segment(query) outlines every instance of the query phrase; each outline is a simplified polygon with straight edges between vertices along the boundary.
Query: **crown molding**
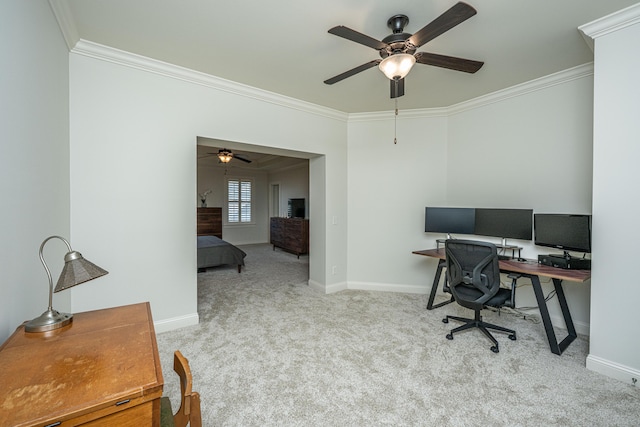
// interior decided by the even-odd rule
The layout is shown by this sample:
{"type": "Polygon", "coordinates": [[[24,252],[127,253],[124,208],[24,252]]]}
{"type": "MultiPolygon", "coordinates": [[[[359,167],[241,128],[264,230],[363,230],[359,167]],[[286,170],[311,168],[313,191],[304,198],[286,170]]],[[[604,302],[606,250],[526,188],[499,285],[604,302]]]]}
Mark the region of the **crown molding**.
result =
{"type": "MultiPolygon", "coordinates": [[[[427,118],[449,116],[488,105],[561,84],[593,75],[593,63],[588,63],[562,71],[501,90],[450,106],[443,108],[416,109],[410,110],[400,110],[397,118],[427,118]]],[[[392,120],[394,117],[394,111],[387,111],[385,112],[355,113],[349,114],[349,122],[356,122],[386,120],[392,120]]]]}
{"type": "Polygon", "coordinates": [[[616,12],[583,25],[578,28],[591,46],[593,47],[593,41],[598,38],[616,31],[626,28],[626,27],[640,23],[640,3],[638,3],[616,12]]]}
{"type": "MultiPolygon", "coordinates": [[[[207,74],[96,43],[80,39],[71,50],[71,53],[105,61],[140,70],[196,84],[237,95],[328,118],[345,122],[384,121],[394,119],[394,111],[355,113],[350,114],[242,84],[207,74]]],[[[405,110],[399,110],[398,119],[404,119],[444,117],[481,107],[522,95],[593,75],[593,63],[588,63],[504,89],[447,107],[405,110]]],[[[54,3],[58,0],[49,0],[54,3]]]]}
{"type": "MultiPolygon", "coordinates": [[[[445,117],[449,114],[447,108],[426,108],[424,109],[411,109],[405,110],[399,109],[398,114],[398,119],[430,118],[437,117],[445,117]]],[[[348,115],[350,122],[379,121],[390,120],[394,119],[394,110],[390,111],[373,112],[357,113],[352,113],[348,115]]]]}
{"type": "Polygon", "coordinates": [[[74,48],[76,44],[80,39],[79,34],[75,25],[72,13],[66,1],[58,0],[49,0],[50,7],[56,19],[65,41],[70,52],[74,48]]]}
{"type": "Polygon", "coordinates": [[[71,50],[71,53],[96,59],[172,78],[253,99],[300,111],[307,113],[345,122],[349,119],[347,114],[343,112],[249,86],[172,64],[117,49],[82,39],[80,39],[71,50]]]}
{"type": "Polygon", "coordinates": [[[587,77],[592,76],[594,70],[593,63],[587,63],[542,77],[495,92],[472,99],[452,106],[448,108],[448,113],[451,115],[474,109],[537,91],[546,89],[561,84],[587,77]]]}

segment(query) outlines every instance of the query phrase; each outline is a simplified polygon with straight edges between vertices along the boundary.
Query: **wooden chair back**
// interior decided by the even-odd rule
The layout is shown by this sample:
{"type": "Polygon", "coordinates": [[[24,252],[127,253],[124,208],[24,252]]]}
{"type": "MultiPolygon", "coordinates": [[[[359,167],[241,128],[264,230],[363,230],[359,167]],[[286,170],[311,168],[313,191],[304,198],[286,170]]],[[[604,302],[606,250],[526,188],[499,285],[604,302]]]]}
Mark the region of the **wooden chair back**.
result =
{"type": "Polygon", "coordinates": [[[173,425],[177,427],[185,427],[188,425],[191,427],[202,427],[200,401],[200,397],[199,393],[192,390],[192,376],[188,360],[182,354],[179,350],[174,352],[174,371],[179,375],[181,390],[181,402],[180,407],[177,412],[173,415],[173,425]]]}

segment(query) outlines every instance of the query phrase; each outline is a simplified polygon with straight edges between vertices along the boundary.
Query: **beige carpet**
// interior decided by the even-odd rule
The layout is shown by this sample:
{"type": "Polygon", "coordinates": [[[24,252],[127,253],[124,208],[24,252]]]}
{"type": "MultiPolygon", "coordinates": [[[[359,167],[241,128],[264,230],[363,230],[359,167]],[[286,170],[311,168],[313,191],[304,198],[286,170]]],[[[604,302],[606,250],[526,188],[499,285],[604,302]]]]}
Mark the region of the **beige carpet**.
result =
{"type": "Polygon", "coordinates": [[[179,384],[172,367],[173,351],[179,348],[190,361],[194,376],[194,389],[201,393],[204,426],[605,426],[640,426],[640,389],[585,369],[588,343],[584,337],[573,342],[561,357],[550,353],[542,325],[504,314],[486,313],[485,320],[517,329],[518,340],[514,341],[499,333],[500,354],[491,353],[489,341],[477,330],[458,335],[451,342],[444,337],[453,324],[445,325],[441,320],[446,313],[468,316],[473,313],[454,304],[431,311],[426,310],[427,295],[357,291],[345,291],[327,296],[308,288],[308,257],[291,255],[266,245],[241,246],[247,254],[246,267],[240,275],[233,266],[210,269],[198,275],[200,325],[157,335],[165,382],[165,393],[178,408],[179,384]]]}

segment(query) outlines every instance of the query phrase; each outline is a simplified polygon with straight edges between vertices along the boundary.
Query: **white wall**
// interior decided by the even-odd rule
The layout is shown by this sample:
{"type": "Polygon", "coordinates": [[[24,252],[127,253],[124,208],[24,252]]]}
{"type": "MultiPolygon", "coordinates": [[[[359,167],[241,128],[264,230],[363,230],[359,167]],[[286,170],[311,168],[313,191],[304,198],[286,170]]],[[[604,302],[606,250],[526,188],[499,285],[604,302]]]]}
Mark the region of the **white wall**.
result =
{"type": "Polygon", "coordinates": [[[346,216],[346,189],[341,185],[346,177],[346,119],[344,115],[314,109],[293,100],[281,106],[266,94],[255,91],[245,96],[240,89],[230,90],[224,81],[81,41],[72,52],[70,61],[71,89],[71,201],[72,234],[77,244],[93,254],[111,274],[103,281],[72,289],[72,301],[74,312],[149,300],[159,329],[197,322],[195,253],[196,183],[196,136],[226,140],[324,155],[324,164],[311,162],[321,168],[310,167],[310,186],[320,193],[326,190],[326,198],[313,205],[310,214],[314,250],[310,256],[310,282],[321,288],[345,278],[326,276],[324,260],[330,258],[346,271],[346,256],[337,259],[335,248],[347,247],[345,234],[322,233],[323,222],[332,215],[346,216]]]}
{"type": "Polygon", "coordinates": [[[424,233],[424,207],[434,200],[446,202],[447,132],[447,116],[427,112],[419,116],[401,111],[398,118],[397,144],[394,144],[394,123],[393,114],[351,115],[349,126],[348,175],[349,222],[348,227],[349,244],[348,251],[349,264],[348,279],[350,288],[424,292],[430,279],[425,260],[410,253],[415,250],[436,246],[424,233]]]}
{"type": "MultiPolygon", "coordinates": [[[[197,165],[197,193],[201,194],[208,190],[212,191],[206,196],[206,202],[208,207],[220,207],[224,206],[226,199],[226,192],[224,176],[225,171],[221,168],[201,167],[197,165]]],[[[196,206],[202,205],[199,196],[196,200],[196,206]]]]}
{"type": "Polygon", "coordinates": [[[637,258],[637,244],[640,239],[638,224],[640,209],[637,187],[640,177],[638,162],[640,158],[640,123],[637,118],[640,107],[640,88],[637,71],[640,67],[640,58],[637,53],[640,42],[640,4],[585,26],[584,32],[595,40],[594,127],[593,242],[594,248],[591,308],[592,324],[589,354],[586,367],[632,384],[640,377],[640,341],[638,337],[637,316],[640,297],[640,287],[634,268],[637,258]]]}
{"type": "Polygon", "coordinates": [[[288,200],[291,198],[305,198],[305,215],[308,217],[310,205],[309,192],[309,167],[307,162],[298,166],[275,172],[269,174],[269,185],[278,184],[280,193],[278,211],[282,217],[287,216],[288,208],[288,200]]]}
{"type": "MultiPolygon", "coordinates": [[[[358,115],[349,121],[349,194],[349,261],[348,288],[420,292],[430,291],[437,261],[411,254],[415,250],[435,247],[435,239],[443,236],[424,232],[424,208],[428,205],[527,208],[542,212],[591,213],[592,149],[592,68],[585,66],[440,111],[408,112],[398,120],[398,145],[393,144],[393,115],[358,115]]],[[[589,333],[589,284],[567,284],[565,288],[576,327],[580,333],[589,333]]],[[[536,305],[530,285],[518,292],[518,305],[536,305]]],[[[536,247],[530,242],[512,241],[524,246],[523,257],[535,258],[546,249],[536,247]]],[[[552,302],[550,309],[554,323],[564,327],[559,308],[552,302]]],[[[548,292],[553,285],[543,283],[548,292]]]]}
{"type": "MultiPolygon", "coordinates": [[[[0,247],[0,342],[7,338],[21,322],[37,317],[48,308],[48,286],[47,277],[38,257],[38,250],[43,240],[54,233],[69,239],[69,146],[68,50],[51,9],[46,1],[3,0],[0,16],[0,94],[0,194],[3,198],[0,213],[1,240],[0,247]]],[[[61,270],[66,247],[63,242],[56,239],[46,244],[44,255],[55,281],[61,270]]],[[[61,311],[70,311],[70,292],[54,293],[53,307],[61,311]]],[[[87,258],[99,264],[99,259],[72,240],[72,247],[85,253],[87,258]]]]}

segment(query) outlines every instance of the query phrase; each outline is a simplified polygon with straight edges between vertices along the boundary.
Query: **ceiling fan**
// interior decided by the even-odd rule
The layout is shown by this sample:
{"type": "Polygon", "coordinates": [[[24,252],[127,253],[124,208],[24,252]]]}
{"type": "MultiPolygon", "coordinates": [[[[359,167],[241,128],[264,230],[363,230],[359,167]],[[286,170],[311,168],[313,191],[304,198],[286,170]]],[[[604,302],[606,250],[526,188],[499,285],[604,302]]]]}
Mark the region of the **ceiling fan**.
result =
{"type": "Polygon", "coordinates": [[[215,153],[208,153],[208,155],[202,157],[206,157],[216,155],[221,163],[229,163],[232,159],[236,159],[246,163],[251,163],[252,161],[246,158],[239,155],[235,154],[230,150],[224,148],[215,153]]]}
{"type": "Polygon", "coordinates": [[[404,27],[410,22],[406,15],[399,14],[393,16],[387,21],[387,25],[393,32],[381,41],[344,26],[337,26],[332,28],[327,32],[377,50],[382,59],[376,59],[349,70],[324,81],[325,84],[331,85],[377,65],[380,69],[391,81],[390,92],[391,98],[397,98],[404,95],[404,79],[415,63],[435,66],[470,73],[475,73],[483,66],[484,62],[424,52],[415,51],[428,42],[475,15],[477,11],[471,6],[463,2],[459,2],[417,32],[412,35],[404,32],[404,27]]]}

